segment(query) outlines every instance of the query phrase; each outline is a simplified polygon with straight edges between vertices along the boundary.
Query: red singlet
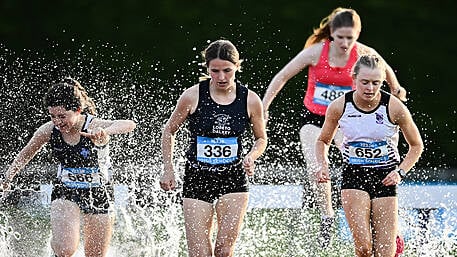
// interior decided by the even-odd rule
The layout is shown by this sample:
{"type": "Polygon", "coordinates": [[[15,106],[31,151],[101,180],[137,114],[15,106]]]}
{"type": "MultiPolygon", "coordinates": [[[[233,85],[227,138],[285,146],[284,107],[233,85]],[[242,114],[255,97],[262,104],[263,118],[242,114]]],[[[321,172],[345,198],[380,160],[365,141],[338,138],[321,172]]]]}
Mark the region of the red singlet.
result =
{"type": "Polygon", "coordinates": [[[328,60],[328,56],[330,44],[329,40],[324,42],[322,51],[318,63],[314,66],[310,66],[308,70],[308,85],[304,100],[305,107],[311,112],[315,114],[324,116],[328,105],[338,97],[355,88],[352,77],[351,71],[353,66],[356,62],[358,57],[356,44],[352,49],[348,61],[344,67],[330,67],[328,60]]]}

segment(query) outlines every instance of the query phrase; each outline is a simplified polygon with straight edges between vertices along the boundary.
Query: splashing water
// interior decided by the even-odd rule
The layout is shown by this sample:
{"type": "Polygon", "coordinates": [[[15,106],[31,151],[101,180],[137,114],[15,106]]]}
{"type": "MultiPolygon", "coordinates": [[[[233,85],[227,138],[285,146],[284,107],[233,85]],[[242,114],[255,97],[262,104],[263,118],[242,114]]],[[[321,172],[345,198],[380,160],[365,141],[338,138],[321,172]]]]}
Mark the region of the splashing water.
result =
{"type": "Polygon", "coordinates": [[[15,237],[17,240],[20,239],[19,233],[13,231],[13,229],[10,225],[9,221],[7,217],[4,213],[0,213],[0,255],[3,256],[11,256],[12,252],[12,248],[11,250],[10,247],[11,237],[15,237]]]}
{"type": "MultiPolygon", "coordinates": [[[[0,44],[0,64],[2,85],[0,109],[4,117],[0,122],[5,131],[15,131],[15,133],[4,133],[0,139],[2,164],[10,163],[17,151],[24,146],[37,127],[48,120],[47,112],[40,102],[49,84],[69,75],[80,81],[95,101],[101,116],[105,118],[134,118],[139,125],[134,133],[113,138],[112,157],[115,165],[116,197],[114,234],[108,256],[187,256],[183,217],[180,202],[180,188],[175,192],[163,192],[157,183],[162,171],[160,151],[161,128],[171,112],[179,94],[185,88],[195,83],[199,73],[194,71],[196,62],[186,64],[192,72],[178,71],[167,79],[162,79],[164,70],[159,62],[152,64],[124,53],[119,47],[104,43],[87,42],[70,50],[63,49],[57,44],[53,45],[56,54],[52,56],[26,50],[16,54],[0,44]]],[[[235,256],[352,256],[353,252],[350,234],[341,211],[338,216],[335,240],[329,250],[320,249],[316,238],[319,230],[319,213],[314,207],[313,199],[302,161],[286,159],[300,151],[300,143],[287,139],[295,128],[280,121],[287,118],[284,113],[272,117],[271,125],[272,137],[280,134],[283,138],[270,145],[271,154],[266,154],[259,163],[256,176],[250,182],[254,184],[303,185],[304,192],[298,208],[249,208],[235,251],[235,256]]],[[[48,257],[52,255],[50,247],[49,191],[40,185],[49,184],[55,173],[55,167],[49,164],[49,151],[44,148],[17,178],[13,190],[17,194],[14,202],[2,205],[0,211],[0,256],[29,256],[48,257]]],[[[448,205],[429,210],[402,209],[400,213],[402,232],[406,240],[405,256],[455,256],[457,249],[457,206],[454,199],[448,205]]],[[[182,167],[184,160],[184,145],[188,134],[184,128],[176,139],[177,167],[182,167]]],[[[269,206],[275,206],[280,197],[271,197],[269,206]]],[[[76,256],[83,256],[81,245],[76,256]]],[[[182,169],[178,170],[177,178],[182,177],[182,169]]],[[[339,196],[336,186],[334,195],[339,196]]]]}

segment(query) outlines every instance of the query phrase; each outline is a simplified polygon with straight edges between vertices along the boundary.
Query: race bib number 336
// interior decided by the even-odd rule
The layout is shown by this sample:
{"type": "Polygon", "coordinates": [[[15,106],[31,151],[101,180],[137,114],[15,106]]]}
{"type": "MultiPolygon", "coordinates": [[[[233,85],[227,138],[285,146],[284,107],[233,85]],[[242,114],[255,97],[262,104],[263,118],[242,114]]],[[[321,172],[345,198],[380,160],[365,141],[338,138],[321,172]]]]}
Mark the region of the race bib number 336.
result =
{"type": "Polygon", "coordinates": [[[225,164],[230,163],[236,160],[237,156],[238,148],[237,137],[223,138],[213,138],[197,136],[197,160],[201,162],[212,164],[225,164]]]}

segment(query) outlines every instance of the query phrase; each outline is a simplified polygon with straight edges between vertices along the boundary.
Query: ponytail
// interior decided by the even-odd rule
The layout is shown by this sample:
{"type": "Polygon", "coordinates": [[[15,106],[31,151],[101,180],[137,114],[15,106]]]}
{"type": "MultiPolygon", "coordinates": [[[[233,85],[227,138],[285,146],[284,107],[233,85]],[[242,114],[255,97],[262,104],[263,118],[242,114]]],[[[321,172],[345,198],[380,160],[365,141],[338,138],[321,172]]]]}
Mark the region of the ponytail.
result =
{"type": "Polygon", "coordinates": [[[75,97],[80,99],[82,112],[86,112],[93,115],[96,115],[96,107],[95,103],[92,98],[89,97],[85,88],[81,86],[81,84],[77,81],[69,77],[68,77],[64,79],[65,84],[66,83],[74,86],[74,89],[75,97]]]}
{"type": "Polygon", "coordinates": [[[335,30],[342,27],[350,27],[358,29],[360,33],[361,27],[361,22],[360,17],[355,10],[351,9],[344,8],[338,7],[331,12],[328,16],[322,19],[318,28],[313,29],[313,34],[309,36],[305,44],[305,48],[328,39],[333,40],[331,37],[332,30],[335,30]]]}

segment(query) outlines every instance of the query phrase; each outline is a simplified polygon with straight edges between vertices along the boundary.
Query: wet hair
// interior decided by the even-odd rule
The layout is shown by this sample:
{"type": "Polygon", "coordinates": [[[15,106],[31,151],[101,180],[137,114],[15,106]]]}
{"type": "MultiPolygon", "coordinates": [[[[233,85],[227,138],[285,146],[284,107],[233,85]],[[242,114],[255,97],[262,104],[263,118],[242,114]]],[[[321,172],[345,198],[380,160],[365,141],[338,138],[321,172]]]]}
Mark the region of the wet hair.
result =
{"type": "Polygon", "coordinates": [[[355,78],[358,75],[361,68],[362,65],[371,69],[381,69],[385,75],[386,65],[384,61],[380,56],[376,55],[363,55],[359,57],[357,61],[353,67],[353,69],[352,73],[355,78]]]}
{"type": "MultiPolygon", "coordinates": [[[[218,59],[228,61],[236,65],[240,65],[242,61],[239,56],[239,53],[234,44],[229,41],[230,40],[221,39],[213,42],[208,45],[205,50],[201,52],[202,58],[203,56],[204,61],[202,65],[208,68],[211,60],[218,59]]],[[[203,81],[211,78],[208,74],[202,73],[200,77],[199,76],[199,81],[203,81]]],[[[237,71],[241,71],[241,67],[239,66],[237,71]]]]}
{"type": "Polygon", "coordinates": [[[219,59],[228,61],[236,65],[240,64],[241,62],[238,51],[234,45],[228,40],[220,39],[210,43],[204,51],[202,51],[202,56],[204,60],[206,67],[209,67],[210,60],[219,59]]]}
{"type": "Polygon", "coordinates": [[[96,114],[96,107],[94,101],[88,96],[86,91],[79,82],[71,78],[67,77],[62,82],[54,84],[49,88],[44,98],[44,103],[46,107],[52,107],[63,106],[67,110],[76,111],[79,109],[84,112],[94,115],[96,114]]]}
{"type": "Polygon", "coordinates": [[[331,14],[321,20],[319,27],[313,30],[313,34],[309,36],[306,42],[305,48],[311,45],[316,43],[321,42],[327,39],[331,39],[331,32],[337,29],[344,27],[351,27],[361,31],[361,21],[360,17],[355,10],[351,9],[338,7],[339,8],[334,9],[331,14]]]}

